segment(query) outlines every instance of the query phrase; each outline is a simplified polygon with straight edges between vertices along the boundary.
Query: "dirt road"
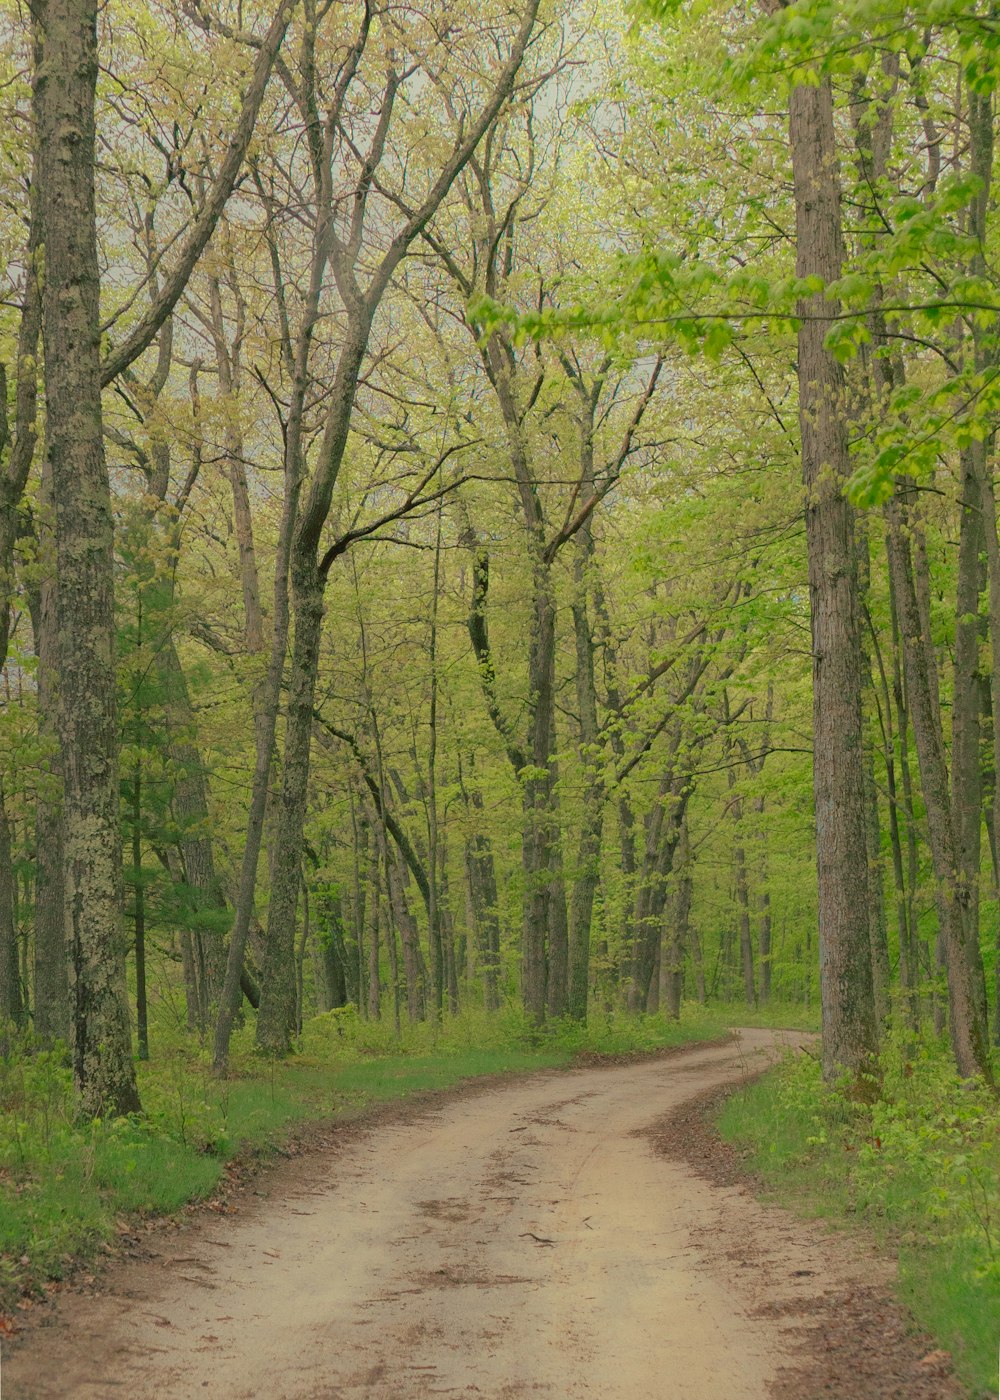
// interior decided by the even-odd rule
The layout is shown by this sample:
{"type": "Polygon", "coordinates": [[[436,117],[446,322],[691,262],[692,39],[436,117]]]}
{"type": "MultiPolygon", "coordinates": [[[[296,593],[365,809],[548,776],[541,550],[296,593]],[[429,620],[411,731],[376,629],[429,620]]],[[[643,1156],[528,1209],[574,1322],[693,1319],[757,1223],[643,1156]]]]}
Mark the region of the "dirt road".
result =
{"type": "MultiPolygon", "coordinates": [[[[656,1156],[646,1131],[673,1107],[715,1085],[738,1079],[794,1036],[746,1030],[731,1046],[693,1049],[671,1059],[543,1075],[502,1085],[358,1136],[335,1153],[317,1153],[276,1171],[268,1180],[269,1198],[253,1200],[236,1216],[199,1221],[162,1244],[158,1262],[115,1266],[102,1296],[66,1298],[57,1325],[39,1331],[3,1366],[4,1400],[85,1400],[123,1395],[132,1400],[264,1400],[406,1400],[427,1397],[599,1397],[603,1400],[763,1400],[795,1345],[781,1306],[761,1311],[753,1271],[710,1247],[721,1213],[761,1211],[743,1192],[714,1188],[682,1165],[656,1156]]],[[[826,1287],[831,1270],[851,1267],[814,1232],[784,1220],[781,1247],[785,1300],[826,1287]]]]}

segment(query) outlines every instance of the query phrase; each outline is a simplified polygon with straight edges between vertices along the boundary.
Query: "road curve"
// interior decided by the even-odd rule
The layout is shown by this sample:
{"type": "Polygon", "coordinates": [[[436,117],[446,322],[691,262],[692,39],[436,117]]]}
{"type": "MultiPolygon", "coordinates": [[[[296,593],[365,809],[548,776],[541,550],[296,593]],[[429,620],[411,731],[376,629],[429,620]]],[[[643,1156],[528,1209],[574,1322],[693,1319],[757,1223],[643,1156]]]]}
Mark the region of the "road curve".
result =
{"type": "Polygon", "coordinates": [[[787,1322],[761,1315],[745,1274],[721,1265],[706,1248],[725,1193],[655,1153],[644,1131],[684,1099],[741,1077],[800,1036],[748,1029],[727,1044],[626,1066],[587,1068],[511,1081],[419,1114],[411,1121],[373,1127],[337,1151],[311,1154],[269,1178],[270,1197],[247,1204],[238,1215],[206,1218],[174,1235],[155,1264],[127,1264],[111,1270],[107,1294],[63,1299],[55,1326],[38,1331],[5,1361],[3,1395],[18,1400],[193,1400],[354,1400],[421,1400],[430,1397],[656,1400],[764,1400],[790,1349],[787,1322]]]}

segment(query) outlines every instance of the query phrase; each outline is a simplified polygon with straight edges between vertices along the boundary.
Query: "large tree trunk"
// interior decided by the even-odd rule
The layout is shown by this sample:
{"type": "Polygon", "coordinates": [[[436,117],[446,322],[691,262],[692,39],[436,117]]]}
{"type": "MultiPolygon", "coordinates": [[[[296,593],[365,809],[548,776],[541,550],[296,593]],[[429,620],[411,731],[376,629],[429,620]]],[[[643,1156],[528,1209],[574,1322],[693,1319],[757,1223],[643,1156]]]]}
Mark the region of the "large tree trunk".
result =
{"type": "MultiPolygon", "coordinates": [[[[798,346],[799,403],[813,646],[814,790],[816,814],[824,1073],[832,1080],[846,1069],[857,1075],[869,1071],[878,1048],[871,972],[865,799],[864,786],[860,625],[852,511],[842,492],[850,470],[843,372],[823,342],[838,307],[821,292],[802,302],[798,346]]],[[[830,81],[825,77],[814,85],[797,85],[790,95],[789,120],[796,213],[797,272],[800,277],[819,276],[826,285],[841,277],[843,258],[839,182],[830,81]]]]}
{"type": "Polygon", "coordinates": [[[72,974],[74,1076],[82,1114],[89,1118],[137,1112],[140,1107],[132,1058],[126,1001],[115,684],[112,512],[103,445],[100,379],[99,285],[94,198],[95,144],[94,105],[97,73],[96,0],[38,0],[31,13],[43,59],[35,72],[34,107],[39,153],[40,200],[46,233],[43,314],[48,441],[51,455],[59,586],[58,615],[61,693],[73,701],[60,707],[64,775],[65,900],[72,974]]]}

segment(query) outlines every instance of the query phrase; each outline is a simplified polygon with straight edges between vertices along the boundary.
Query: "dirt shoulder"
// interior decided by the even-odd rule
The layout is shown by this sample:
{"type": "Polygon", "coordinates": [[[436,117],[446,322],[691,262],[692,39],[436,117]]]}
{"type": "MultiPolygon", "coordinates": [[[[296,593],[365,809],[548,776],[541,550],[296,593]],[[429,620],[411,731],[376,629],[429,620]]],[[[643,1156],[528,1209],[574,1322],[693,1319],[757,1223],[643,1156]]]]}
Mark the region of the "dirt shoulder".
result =
{"type": "Polygon", "coordinates": [[[843,1277],[832,1271],[828,1285],[809,1290],[809,1297],[781,1298],[792,1262],[783,1244],[788,1213],[755,1199],[762,1186],[739,1151],[720,1137],[713,1122],[731,1088],[727,1086],[702,1092],[675,1107],[650,1133],[657,1152],[670,1161],[682,1162],[704,1180],[738,1198],[741,1209],[720,1214],[711,1236],[702,1245],[717,1267],[751,1271],[761,1300],[756,1314],[764,1319],[782,1315],[795,1322],[794,1358],[779,1371],[773,1391],[774,1400],[948,1400],[967,1400],[967,1392],[952,1372],[951,1358],[919,1330],[891,1293],[894,1264],[873,1254],[870,1241],[833,1236],[819,1225],[795,1221],[795,1236],[814,1234],[823,1252],[865,1259],[865,1269],[849,1268],[843,1277]]]}

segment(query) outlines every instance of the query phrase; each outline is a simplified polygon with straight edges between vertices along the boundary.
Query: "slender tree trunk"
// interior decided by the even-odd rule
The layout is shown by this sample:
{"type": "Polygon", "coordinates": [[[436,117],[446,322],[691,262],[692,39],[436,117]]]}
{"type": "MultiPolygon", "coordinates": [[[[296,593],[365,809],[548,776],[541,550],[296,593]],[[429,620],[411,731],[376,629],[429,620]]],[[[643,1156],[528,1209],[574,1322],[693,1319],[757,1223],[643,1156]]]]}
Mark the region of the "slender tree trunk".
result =
{"type": "Polygon", "coordinates": [[[972,933],[969,920],[970,894],[962,874],[959,840],[954,827],[943,736],[935,720],[935,710],[919,604],[911,562],[904,495],[901,486],[888,507],[890,563],[902,638],[907,685],[936,881],[941,935],[946,950],[952,1043],[959,1072],[964,1076],[982,1075],[990,1079],[987,1031],[981,1015],[979,983],[973,971],[972,933]]]}
{"type": "MultiPolygon", "coordinates": [[[[757,997],[750,911],[750,897],[745,844],[739,834],[743,817],[743,802],[741,797],[731,798],[730,810],[737,833],[733,851],[734,874],[737,909],[737,919],[744,997],[748,1005],[756,1005],[757,997]]],[[[729,791],[734,792],[736,788],[735,769],[731,765],[727,772],[729,791]]]]}
{"type": "MultiPolygon", "coordinates": [[[[579,840],[576,877],[573,886],[570,910],[570,958],[569,1013],[576,1020],[586,1022],[590,967],[590,946],[594,901],[600,873],[605,797],[598,756],[598,721],[593,642],[588,607],[588,582],[593,563],[593,535],[589,521],[578,533],[574,563],[574,585],[573,614],[576,666],[575,679],[579,720],[579,750],[584,772],[583,812],[579,840]]],[[[585,488],[593,489],[592,446],[588,437],[590,470],[582,473],[585,488]]]]}
{"type": "Polygon", "coordinates": [[[897,738],[895,730],[898,717],[902,716],[901,723],[906,724],[899,670],[898,633],[893,592],[890,586],[890,613],[892,629],[893,669],[893,682],[891,687],[882,651],[873,632],[880,684],[880,711],[888,803],[889,835],[895,902],[897,940],[899,953],[899,977],[906,1008],[907,1019],[912,1029],[916,1031],[919,1021],[919,1010],[915,993],[918,977],[912,954],[909,912],[904,866],[900,816],[902,801],[897,789],[897,738]],[[896,696],[897,682],[900,690],[896,696]]]}
{"type": "MultiPolygon", "coordinates": [[[[1000,541],[998,537],[997,513],[993,474],[988,466],[982,481],[982,498],[988,570],[988,603],[991,646],[992,740],[994,760],[993,803],[992,822],[995,843],[1000,835],[1000,783],[997,776],[997,766],[1000,761],[1000,541]]],[[[1000,1045],[1000,919],[997,926],[994,998],[994,1041],[1000,1045]]],[[[995,862],[995,894],[1000,906],[1000,877],[996,876],[995,862]]]]}
{"type": "MultiPolygon", "coordinates": [[[[38,194],[39,172],[36,155],[29,196],[30,209],[26,275],[17,344],[13,433],[8,414],[6,366],[0,362],[0,672],[7,659],[11,626],[15,551],[23,520],[19,507],[32,463],[37,435],[37,364],[41,317],[40,256],[42,205],[38,194]]],[[[10,832],[3,793],[0,788],[0,1001],[0,1027],[19,1025],[27,1018],[27,981],[22,988],[18,964],[16,933],[16,884],[12,861],[10,832]]],[[[63,969],[63,995],[60,1006],[43,1005],[43,1023],[35,1031],[47,1045],[66,1031],[65,973],[63,969]],[[46,1018],[51,1008],[51,1025],[46,1018]]],[[[41,25],[35,24],[35,64],[41,61],[41,25]]],[[[58,969],[53,969],[53,985],[42,989],[58,995],[58,969]]],[[[56,882],[54,894],[61,896],[61,885],[56,882]]],[[[43,955],[42,970],[48,969],[43,955]]]]}
{"type": "MultiPolygon", "coordinates": [[[[59,1041],[70,1043],[69,969],[66,950],[63,869],[62,764],[59,742],[56,582],[51,574],[41,581],[33,609],[32,621],[38,665],[36,674],[39,735],[48,752],[46,779],[39,784],[36,811],[36,860],[34,941],[34,1034],[41,1045],[50,1046],[59,1041]]],[[[43,514],[38,528],[41,557],[48,559],[52,542],[49,518],[51,505],[50,472],[47,462],[43,472],[43,514]]]]}
{"type": "Polygon", "coordinates": [[[4,1053],[6,1031],[11,1027],[21,1029],[25,1022],[25,1009],[20,977],[15,909],[15,899],[10,829],[4,792],[0,785],[0,1054],[4,1053]]]}
{"type": "Polygon", "coordinates": [[[754,798],[753,807],[756,819],[756,842],[759,852],[757,864],[759,885],[759,892],[757,904],[758,928],[758,942],[760,973],[760,1002],[765,1005],[770,1001],[772,981],[772,916],[769,884],[769,864],[767,850],[767,838],[764,817],[765,799],[763,793],[754,798]]]}
{"type": "Polygon", "coordinates": [[[988,1020],[985,985],[979,938],[979,889],[982,817],[981,717],[981,682],[979,670],[980,622],[979,614],[980,560],[984,539],[980,485],[985,476],[985,445],[977,442],[961,453],[961,492],[952,707],[951,778],[952,821],[958,846],[959,878],[968,898],[965,910],[966,946],[970,961],[970,975],[978,998],[977,1016],[985,1025],[988,1020]]]}
{"type": "MultiPolygon", "coordinates": [[[[217,913],[221,923],[226,913],[227,905],[217,870],[210,826],[209,789],[202,755],[192,737],[196,730],[196,719],[185,674],[172,637],[166,635],[157,646],[156,661],[167,717],[170,753],[177,775],[174,788],[174,813],[180,827],[179,844],[183,862],[185,883],[196,893],[198,912],[217,913]]],[[[203,950],[206,975],[202,998],[201,1020],[220,996],[225,970],[225,954],[222,931],[206,927],[198,930],[198,940],[203,950]]]]}
{"type": "Polygon", "coordinates": [[[437,672],[438,612],[440,585],[442,505],[439,501],[433,576],[433,589],[429,645],[430,687],[430,705],[428,747],[427,831],[428,837],[427,867],[429,881],[428,932],[434,1012],[438,1018],[442,1018],[446,977],[445,956],[442,937],[438,874],[438,851],[439,843],[437,787],[436,781],[438,726],[438,676],[437,672]]]}
{"type": "Polygon", "coordinates": [[[690,792],[690,785],[668,772],[661,781],[657,801],[646,823],[646,848],[636,898],[634,926],[635,936],[627,1001],[629,1011],[634,1013],[647,1009],[655,967],[656,950],[660,939],[669,879],[690,792]]]}
{"type": "Polygon", "coordinates": [[[474,782],[467,789],[459,776],[471,830],[466,839],[465,855],[470,898],[476,935],[477,952],[483,979],[485,1008],[489,1011],[497,1010],[500,1004],[499,987],[500,965],[500,930],[496,876],[492,848],[488,838],[479,828],[483,810],[482,792],[474,782]]]}
{"type": "MultiPolygon", "coordinates": [[[[863,766],[865,790],[866,844],[869,882],[869,936],[874,1004],[878,1026],[886,1027],[890,1016],[890,972],[878,795],[875,777],[875,747],[872,716],[868,712],[876,700],[870,641],[867,629],[862,625],[860,629],[863,694],[863,766]]],[[[859,582],[859,606],[865,616],[870,586],[870,548],[867,530],[863,528],[856,539],[859,582]]]]}
{"type": "Polygon", "coordinates": [[[356,949],[358,993],[357,1002],[359,1013],[363,1016],[367,1015],[368,1006],[366,982],[365,942],[365,918],[368,893],[361,874],[361,864],[367,852],[368,840],[368,824],[359,821],[353,783],[349,790],[352,837],[352,892],[351,907],[356,949]]]}
{"type": "Polygon", "coordinates": [[[291,1047],[291,1033],[294,1026],[294,938],[300,862],[307,800],[311,740],[323,610],[323,587],[315,572],[296,563],[293,569],[293,589],[295,601],[295,632],[288,695],[281,797],[276,824],[274,869],[268,915],[265,962],[262,972],[261,1005],[258,1013],[256,1039],[259,1048],[273,1054],[287,1054],[291,1047]]]}
{"type": "Polygon", "coordinates": [[[698,1002],[703,1006],[707,1001],[707,993],[704,960],[704,954],[701,939],[695,926],[689,922],[688,930],[695,977],[695,989],[698,1002]]]}
{"type": "Polygon", "coordinates": [[[43,303],[48,441],[51,454],[58,578],[59,667],[62,693],[74,701],[60,706],[64,773],[64,832],[66,921],[71,953],[75,1083],[85,1118],[139,1111],[125,993],[125,941],[123,923],[115,680],[113,578],[113,524],[102,432],[98,270],[94,192],[96,160],[94,110],[97,73],[96,0],[38,0],[31,15],[42,58],[34,76],[34,109],[39,155],[40,202],[46,235],[43,303]]]}
{"type": "Polygon", "coordinates": [[[558,1016],[564,1007],[567,990],[568,965],[562,947],[547,947],[552,918],[550,906],[555,890],[553,875],[553,842],[552,759],[555,665],[555,609],[548,569],[537,560],[533,588],[533,618],[529,660],[529,685],[532,698],[529,775],[524,781],[522,858],[525,888],[522,958],[522,993],[526,1011],[536,1024],[544,1022],[547,1006],[558,1016]]]}
{"type": "Polygon", "coordinates": [[[380,873],[379,846],[376,840],[372,843],[369,860],[368,901],[370,912],[368,947],[368,1014],[370,1019],[376,1021],[380,1019],[381,1006],[380,961],[380,873]]]}
{"type": "MultiPolygon", "coordinates": [[[[877,1032],[871,976],[868,876],[864,783],[860,625],[852,511],[842,491],[850,471],[843,372],[823,342],[837,308],[822,292],[803,301],[798,341],[799,402],[813,646],[814,788],[816,812],[824,1072],[829,1079],[847,1070],[859,1076],[870,1068],[877,1051],[877,1032]]],[[[789,120],[796,213],[797,275],[818,276],[828,285],[841,277],[843,261],[839,179],[830,81],[825,77],[815,85],[797,85],[790,94],[789,120]]]]}
{"type": "Polygon", "coordinates": [[[141,764],[137,761],[133,776],[132,793],[132,835],[131,839],[134,912],[134,950],[136,970],[136,1004],[138,1055],[141,1060],[149,1060],[148,1017],[146,975],[146,940],[145,895],[143,879],[141,826],[142,816],[142,783],[141,764]]]}
{"type": "MultiPolygon", "coordinates": [[[[690,916],[693,899],[693,883],[687,823],[685,819],[681,829],[676,858],[678,877],[661,957],[661,1006],[672,1020],[679,1019],[682,999],[684,958],[690,941],[690,916]]],[[[700,1000],[704,1002],[704,980],[702,971],[700,989],[700,1000]]]]}

